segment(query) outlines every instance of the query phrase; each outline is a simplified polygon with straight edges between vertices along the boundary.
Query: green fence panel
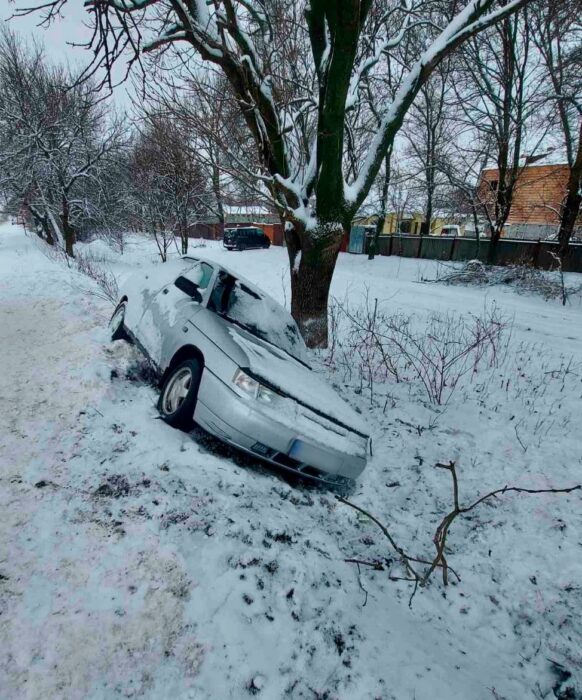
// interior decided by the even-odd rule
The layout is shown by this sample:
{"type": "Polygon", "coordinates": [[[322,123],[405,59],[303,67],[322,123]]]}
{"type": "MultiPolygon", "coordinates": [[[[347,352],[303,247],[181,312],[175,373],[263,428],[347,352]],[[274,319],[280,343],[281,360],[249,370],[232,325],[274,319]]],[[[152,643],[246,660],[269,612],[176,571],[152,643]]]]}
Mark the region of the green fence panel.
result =
{"type": "Polygon", "coordinates": [[[430,237],[426,236],[422,238],[421,255],[422,259],[450,260],[455,239],[453,238],[441,237],[430,237]]]}
{"type": "MultiPolygon", "coordinates": [[[[554,256],[558,254],[559,248],[558,242],[543,241],[540,246],[540,250],[538,260],[538,266],[543,269],[549,270],[558,268],[558,262],[554,256]]],[[[563,268],[565,272],[582,272],[582,245],[578,244],[572,244],[564,262],[563,268]]]]}
{"type": "MultiPolygon", "coordinates": [[[[455,238],[419,236],[388,235],[379,238],[378,255],[394,255],[404,257],[419,257],[426,259],[463,261],[477,259],[487,263],[490,239],[480,239],[477,252],[477,242],[474,238],[460,237],[455,238]]],[[[502,239],[498,243],[496,254],[496,265],[533,264],[542,269],[556,269],[557,263],[551,253],[558,253],[558,242],[545,242],[502,239]]],[[[564,264],[564,270],[568,272],[582,272],[582,244],[570,245],[570,252],[564,264]]]]}
{"type": "Polygon", "coordinates": [[[524,264],[533,264],[536,259],[536,255],[539,247],[537,241],[520,241],[516,240],[500,239],[498,242],[496,252],[496,263],[501,265],[524,264]]]}
{"type": "Polygon", "coordinates": [[[559,244],[556,242],[551,242],[545,241],[541,243],[538,258],[538,265],[541,269],[548,270],[554,269],[559,265],[551,253],[558,254],[559,248],[559,244]]]}
{"type": "Polygon", "coordinates": [[[378,243],[378,250],[380,255],[390,255],[391,241],[392,236],[380,236],[378,243]]]}
{"type": "Polygon", "coordinates": [[[403,257],[418,257],[419,248],[420,244],[420,236],[400,236],[400,252],[399,254],[403,257]]]}
{"type": "Polygon", "coordinates": [[[578,244],[579,245],[571,245],[569,253],[565,260],[564,267],[564,271],[569,272],[582,272],[582,245],[578,244]]]}
{"type": "Polygon", "coordinates": [[[485,261],[487,257],[489,241],[482,238],[479,242],[479,246],[477,246],[477,241],[473,238],[456,238],[455,242],[452,260],[459,261],[463,261],[475,259],[485,261]]]}

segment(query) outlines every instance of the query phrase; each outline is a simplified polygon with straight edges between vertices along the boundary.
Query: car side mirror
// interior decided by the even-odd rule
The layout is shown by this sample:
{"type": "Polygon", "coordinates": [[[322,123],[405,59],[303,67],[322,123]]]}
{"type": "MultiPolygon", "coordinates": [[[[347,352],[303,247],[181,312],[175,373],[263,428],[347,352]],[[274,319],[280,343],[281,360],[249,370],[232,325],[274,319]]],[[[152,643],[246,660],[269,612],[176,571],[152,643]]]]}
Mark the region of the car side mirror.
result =
{"type": "Polygon", "coordinates": [[[199,290],[198,286],[194,282],[183,276],[179,276],[175,281],[175,286],[198,303],[202,302],[203,298],[199,290]]]}

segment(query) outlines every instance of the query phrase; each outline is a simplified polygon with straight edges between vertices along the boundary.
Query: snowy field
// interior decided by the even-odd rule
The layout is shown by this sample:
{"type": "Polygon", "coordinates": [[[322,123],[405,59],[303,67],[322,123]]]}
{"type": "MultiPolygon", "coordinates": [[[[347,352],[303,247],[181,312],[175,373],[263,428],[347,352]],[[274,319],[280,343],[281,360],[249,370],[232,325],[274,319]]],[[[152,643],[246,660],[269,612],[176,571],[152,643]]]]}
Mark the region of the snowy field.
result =
{"type": "MultiPolygon", "coordinates": [[[[0,698],[190,698],[198,700],[309,698],[349,700],[509,700],[582,697],[582,494],[506,494],[455,520],[447,544],[447,560],[460,577],[445,588],[439,575],[417,591],[410,608],[411,583],[399,580],[403,572],[379,527],[323,490],[298,484],[195,431],[188,436],[156,419],[156,394],[141,356],[124,342],[109,343],[106,325],[112,310],[90,279],[43,254],[39,243],[14,227],[0,226],[0,509],[0,698]],[[378,561],[383,570],[348,563],[345,559],[378,561]]],[[[372,398],[356,372],[350,377],[325,354],[314,358],[317,366],[370,424],[374,455],[349,499],[387,524],[398,543],[417,558],[432,558],[434,529],[452,507],[451,475],[434,464],[456,461],[462,504],[507,484],[536,489],[582,484],[582,309],[577,299],[567,306],[499,288],[450,287],[419,282],[436,274],[435,262],[341,255],[331,292],[357,308],[366,295],[384,308],[419,317],[433,312],[481,315],[492,309],[509,324],[496,365],[465,375],[444,407],[430,402],[419,380],[376,384],[372,398]]],[[[285,250],[228,252],[213,244],[193,251],[226,263],[283,302],[289,301],[285,250]]],[[[99,257],[118,277],[156,258],[153,246],[134,238],[121,258],[100,242],[78,248],[99,257]]]]}

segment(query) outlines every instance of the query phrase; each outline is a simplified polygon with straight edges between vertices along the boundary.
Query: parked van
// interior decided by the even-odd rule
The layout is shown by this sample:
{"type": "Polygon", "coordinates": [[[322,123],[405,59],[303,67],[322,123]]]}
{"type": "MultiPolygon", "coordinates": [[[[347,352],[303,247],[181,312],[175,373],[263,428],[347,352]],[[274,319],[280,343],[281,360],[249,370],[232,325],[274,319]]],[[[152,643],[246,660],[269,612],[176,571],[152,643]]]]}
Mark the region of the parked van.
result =
{"type": "Polygon", "coordinates": [[[461,230],[460,226],[456,225],[443,225],[440,235],[444,237],[457,237],[461,235],[461,230]]]}
{"type": "Polygon", "coordinates": [[[269,248],[270,244],[270,240],[263,230],[257,227],[241,227],[237,228],[225,229],[224,233],[223,242],[224,246],[230,250],[242,250],[250,248],[269,248]]]}

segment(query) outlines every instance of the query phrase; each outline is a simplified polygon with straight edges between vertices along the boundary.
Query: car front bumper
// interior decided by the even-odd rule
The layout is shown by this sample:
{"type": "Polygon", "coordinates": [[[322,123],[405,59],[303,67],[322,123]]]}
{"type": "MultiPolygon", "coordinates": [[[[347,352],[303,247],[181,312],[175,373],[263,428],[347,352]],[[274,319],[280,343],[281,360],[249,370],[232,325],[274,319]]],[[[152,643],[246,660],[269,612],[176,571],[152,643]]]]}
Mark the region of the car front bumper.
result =
{"type": "MultiPolygon", "coordinates": [[[[326,445],[301,427],[310,411],[303,412],[300,421],[289,420],[284,422],[279,414],[271,415],[254,400],[243,398],[206,368],[199,389],[194,419],[197,424],[218,438],[273,464],[331,484],[342,479],[356,479],[366,466],[367,439],[361,437],[361,454],[355,455],[330,447],[329,442],[341,445],[342,439],[334,430],[326,445]]],[[[318,429],[321,433],[321,421],[317,420],[318,429]]]]}

